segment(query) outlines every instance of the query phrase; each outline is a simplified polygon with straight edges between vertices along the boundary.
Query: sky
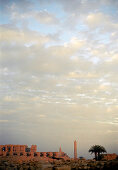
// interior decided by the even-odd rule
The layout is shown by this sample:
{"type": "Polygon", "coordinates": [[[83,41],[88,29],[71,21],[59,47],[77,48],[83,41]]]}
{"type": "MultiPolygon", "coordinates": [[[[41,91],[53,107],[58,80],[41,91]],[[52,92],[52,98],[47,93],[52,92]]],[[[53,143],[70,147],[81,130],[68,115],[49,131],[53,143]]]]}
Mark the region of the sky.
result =
{"type": "Polygon", "coordinates": [[[82,156],[86,158],[92,158],[88,151],[91,146],[96,144],[104,146],[108,153],[118,153],[118,63],[118,0],[0,0],[0,88],[0,144],[28,144],[26,145],[36,144],[39,151],[58,151],[59,147],[70,156],[73,157],[73,142],[77,139],[78,147],[78,157],[82,156]]]}

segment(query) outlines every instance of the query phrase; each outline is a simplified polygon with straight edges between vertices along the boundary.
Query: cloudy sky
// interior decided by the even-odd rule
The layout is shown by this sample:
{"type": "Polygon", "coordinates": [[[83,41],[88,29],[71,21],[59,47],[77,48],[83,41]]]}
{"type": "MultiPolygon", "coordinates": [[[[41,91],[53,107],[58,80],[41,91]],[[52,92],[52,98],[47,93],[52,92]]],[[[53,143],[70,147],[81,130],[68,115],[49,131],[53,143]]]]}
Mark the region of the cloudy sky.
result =
{"type": "Polygon", "coordinates": [[[0,18],[0,30],[1,34],[0,39],[0,125],[0,144],[37,144],[40,151],[57,151],[60,146],[69,156],[73,156],[73,141],[76,139],[78,143],[78,156],[89,157],[88,149],[93,145],[98,144],[103,145],[109,153],[118,153],[118,1],[116,0],[0,0],[1,11],[0,18]]]}

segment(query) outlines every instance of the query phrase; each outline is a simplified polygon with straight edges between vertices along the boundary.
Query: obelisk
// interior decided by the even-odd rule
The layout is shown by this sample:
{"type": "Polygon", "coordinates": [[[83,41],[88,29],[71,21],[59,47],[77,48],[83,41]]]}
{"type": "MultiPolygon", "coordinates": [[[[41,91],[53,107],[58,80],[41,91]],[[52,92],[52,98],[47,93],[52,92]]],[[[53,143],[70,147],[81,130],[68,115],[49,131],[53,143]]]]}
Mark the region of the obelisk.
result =
{"type": "Polygon", "coordinates": [[[59,157],[63,156],[62,155],[62,151],[60,146],[59,151],[59,157]]]}
{"type": "Polygon", "coordinates": [[[77,159],[77,141],[75,139],[74,144],[74,159],[77,159]]]}

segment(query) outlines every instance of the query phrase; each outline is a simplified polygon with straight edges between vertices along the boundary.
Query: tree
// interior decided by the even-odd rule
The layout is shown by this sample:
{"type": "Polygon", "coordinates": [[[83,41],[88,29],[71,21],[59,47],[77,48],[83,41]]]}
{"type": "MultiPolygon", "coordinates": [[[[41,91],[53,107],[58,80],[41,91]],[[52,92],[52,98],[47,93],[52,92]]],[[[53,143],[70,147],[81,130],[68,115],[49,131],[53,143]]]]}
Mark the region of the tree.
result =
{"type": "Polygon", "coordinates": [[[101,153],[107,152],[106,151],[106,150],[103,146],[99,145],[95,145],[93,146],[89,149],[89,153],[90,151],[92,155],[94,152],[95,156],[95,160],[100,160],[101,158],[101,153]]]}

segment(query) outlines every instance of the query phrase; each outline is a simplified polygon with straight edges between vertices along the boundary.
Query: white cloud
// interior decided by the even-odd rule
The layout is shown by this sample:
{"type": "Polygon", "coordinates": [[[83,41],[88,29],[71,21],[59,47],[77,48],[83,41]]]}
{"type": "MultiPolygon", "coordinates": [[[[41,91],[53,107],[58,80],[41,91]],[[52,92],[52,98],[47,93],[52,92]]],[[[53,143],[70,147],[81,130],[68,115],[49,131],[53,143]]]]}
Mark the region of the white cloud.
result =
{"type": "Polygon", "coordinates": [[[55,14],[48,13],[50,12],[43,10],[45,11],[40,11],[39,13],[38,11],[35,13],[33,13],[30,15],[40,23],[45,24],[58,24],[59,22],[59,20],[53,15],[55,14]]]}
{"type": "Polygon", "coordinates": [[[113,31],[118,29],[118,23],[114,22],[114,20],[110,17],[112,16],[106,15],[103,13],[91,13],[90,15],[89,13],[86,19],[86,21],[89,27],[93,29],[98,28],[104,31],[113,31]]]}
{"type": "Polygon", "coordinates": [[[5,123],[9,122],[9,120],[0,120],[0,123],[5,123]]]}
{"type": "Polygon", "coordinates": [[[39,117],[41,118],[45,118],[47,116],[43,114],[40,114],[39,117]]]}

